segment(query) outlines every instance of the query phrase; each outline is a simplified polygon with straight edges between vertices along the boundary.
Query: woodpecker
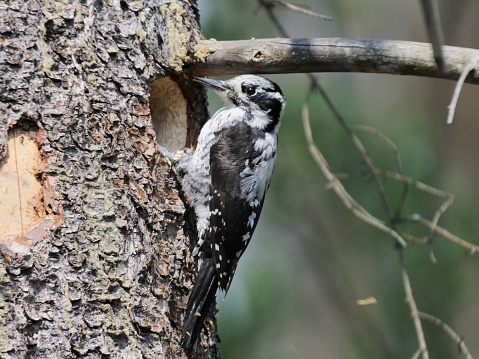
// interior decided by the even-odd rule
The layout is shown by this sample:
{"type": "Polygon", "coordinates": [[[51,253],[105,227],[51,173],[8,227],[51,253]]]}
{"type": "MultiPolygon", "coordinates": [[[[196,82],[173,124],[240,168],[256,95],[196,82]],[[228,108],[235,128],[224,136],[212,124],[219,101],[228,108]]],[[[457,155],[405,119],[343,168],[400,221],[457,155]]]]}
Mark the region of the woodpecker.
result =
{"type": "Polygon", "coordinates": [[[263,77],[252,75],[245,75],[224,81],[202,78],[194,78],[198,82],[211,88],[225,100],[226,106],[217,111],[205,124],[200,132],[194,153],[189,150],[184,150],[181,157],[174,165],[188,204],[196,211],[198,240],[192,252],[193,256],[198,256],[198,274],[188,301],[184,322],[182,343],[187,353],[191,355],[196,352],[196,342],[201,331],[203,322],[213,303],[218,288],[227,293],[239,260],[250,241],[257,224],[275,165],[277,157],[278,132],[286,104],[286,100],[277,84],[263,77]]]}

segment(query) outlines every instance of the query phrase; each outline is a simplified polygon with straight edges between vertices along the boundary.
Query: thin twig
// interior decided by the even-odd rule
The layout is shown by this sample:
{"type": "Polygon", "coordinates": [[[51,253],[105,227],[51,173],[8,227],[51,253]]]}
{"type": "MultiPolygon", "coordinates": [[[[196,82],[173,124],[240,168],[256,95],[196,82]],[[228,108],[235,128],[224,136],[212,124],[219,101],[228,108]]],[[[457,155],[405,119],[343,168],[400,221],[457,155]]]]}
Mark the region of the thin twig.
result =
{"type": "Polygon", "coordinates": [[[443,191],[431,186],[403,175],[388,171],[384,171],[384,173],[387,177],[395,179],[402,182],[414,185],[418,189],[437,197],[446,199],[438,209],[437,209],[433,217],[432,224],[432,228],[428,237],[429,241],[432,237],[432,233],[440,218],[450,206],[454,203],[455,199],[454,195],[451,193],[443,191]]]}
{"type": "Polygon", "coordinates": [[[445,323],[438,318],[430,314],[422,312],[418,312],[420,318],[427,320],[433,323],[445,331],[454,341],[457,345],[461,353],[468,359],[473,359],[473,358],[468,349],[465,343],[461,337],[456,333],[445,323]]]}
{"type": "Polygon", "coordinates": [[[277,28],[284,37],[289,37],[285,29],[277,18],[272,9],[271,3],[266,0],[258,0],[260,4],[261,5],[265,8],[270,18],[273,22],[277,28]]]}
{"type": "Polygon", "coordinates": [[[394,142],[381,132],[377,129],[366,125],[350,125],[351,129],[355,131],[360,131],[367,132],[373,134],[377,136],[381,139],[391,148],[394,153],[399,172],[401,174],[403,174],[403,170],[402,163],[398,148],[397,147],[394,142]]]}
{"type": "MultiPolygon", "coordinates": [[[[436,233],[451,241],[468,250],[472,254],[479,253],[479,246],[473,244],[451,233],[442,227],[438,226],[438,222],[440,218],[453,203],[455,199],[454,194],[443,191],[411,178],[388,171],[384,171],[384,174],[389,177],[397,180],[409,183],[413,185],[420,190],[440,198],[444,198],[445,200],[435,213],[432,221],[422,218],[418,213],[412,216],[399,218],[402,221],[407,221],[421,224],[429,229],[429,233],[427,237],[423,239],[418,238],[405,234],[404,237],[417,243],[431,243],[432,234],[436,233]]],[[[433,264],[437,262],[431,250],[430,255],[433,264]]]]}
{"type": "MultiPolygon", "coordinates": [[[[273,0],[270,5],[275,5],[273,4],[277,3],[283,6],[292,11],[304,14],[313,17],[319,18],[323,20],[332,21],[333,19],[332,17],[321,14],[302,7],[297,6],[290,3],[279,0],[273,0]]],[[[265,2],[266,1],[261,1],[264,6],[265,2]]]]}
{"type": "Polygon", "coordinates": [[[451,233],[445,229],[437,225],[435,227],[432,222],[426,219],[421,217],[421,216],[417,214],[409,217],[402,217],[401,220],[403,221],[407,221],[419,223],[425,226],[430,229],[433,229],[435,233],[436,233],[466,249],[468,249],[471,255],[479,252],[479,246],[470,243],[451,233]]]}
{"type": "MultiPolygon", "coordinates": [[[[414,185],[418,189],[437,197],[446,199],[436,211],[432,220],[428,236],[424,239],[420,239],[415,237],[411,235],[404,235],[404,237],[408,239],[417,243],[428,244],[430,245],[429,252],[430,260],[435,264],[438,262],[434,255],[432,247],[432,239],[435,229],[440,218],[445,212],[453,203],[455,199],[453,194],[443,191],[406,176],[392,172],[388,171],[384,171],[384,174],[388,177],[402,182],[406,184],[410,184],[414,185]]],[[[400,220],[399,216],[397,219],[400,220]]]]}
{"type": "Polygon", "coordinates": [[[463,70],[456,84],[451,102],[448,108],[447,124],[451,124],[453,122],[455,111],[460,93],[467,76],[471,71],[475,69],[475,67],[479,62],[479,56],[474,58],[466,65],[465,65],[463,70]]]}
{"type": "Polygon", "coordinates": [[[431,186],[419,181],[415,180],[410,177],[404,175],[389,171],[382,171],[381,173],[385,175],[390,178],[400,181],[406,182],[413,185],[420,190],[421,190],[437,197],[442,198],[448,199],[452,197],[454,200],[454,195],[451,193],[443,191],[431,186]]]}
{"type": "MultiPolygon", "coordinates": [[[[430,242],[427,241],[429,241],[427,237],[426,238],[422,238],[416,237],[408,233],[404,233],[403,236],[405,238],[409,241],[416,244],[424,245],[430,242]]],[[[403,218],[400,219],[403,220],[403,218]]],[[[435,261],[434,263],[436,263],[435,261]]]]}
{"type": "Polygon", "coordinates": [[[410,308],[411,314],[415,328],[416,333],[419,345],[419,350],[422,355],[423,359],[429,359],[429,355],[420,318],[419,317],[419,312],[414,298],[410,281],[405,264],[404,260],[404,256],[403,249],[399,248],[399,253],[401,269],[401,275],[406,296],[406,301],[410,308]]]}
{"type": "Polygon", "coordinates": [[[433,219],[431,223],[432,224],[432,228],[430,230],[428,237],[429,240],[432,240],[432,236],[434,232],[440,217],[443,213],[444,214],[447,209],[453,204],[454,200],[454,196],[450,196],[436,211],[434,215],[433,219]]]}
{"type": "Polygon", "coordinates": [[[401,247],[405,247],[406,243],[404,240],[396,231],[389,227],[382,221],[372,215],[351,197],[337,177],[329,170],[329,166],[324,157],[314,143],[311,130],[309,116],[309,97],[311,92],[309,92],[308,97],[303,107],[303,125],[309,149],[311,154],[328,181],[330,186],[334,191],[338,197],[349,210],[355,215],[371,225],[377,228],[393,237],[401,247]]]}
{"type": "Polygon", "coordinates": [[[423,351],[419,348],[418,348],[411,358],[412,359],[418,359],[422,352],[423,351]]]}
{"type": "Polygon", "coordinates": [[[389,219],[392,224],[394,224],[394,215],[385,192],[384,187],[380,178],[378,174],[378,171],[372,162],[368,154],[366,149],[360,140],[356,135],[347,122],[342,118],[337,118],[348,134],[351,140],[356,148],[360,154],[362,160],[366,166],[371,175],[372,175],[380,196],[381,200],[386,211],[389,219]]]}
{"type": "MultiPolygon", "coordinates": [[[[378,130],[369,126],[361,125],[355,125],[350,127],[355,131],[359,131],[368,132],[373,134],[377,136],[381,139],[391,148],[394,153],[399,174],[404,176],[404,174],[401,157],[398,149],[394,142],[378,130]]],[[[409,185],[408,181],[403,181],[403,190],[395,212],[394,221],[395,222],[399,219],[407,196],[409,185]]]]}

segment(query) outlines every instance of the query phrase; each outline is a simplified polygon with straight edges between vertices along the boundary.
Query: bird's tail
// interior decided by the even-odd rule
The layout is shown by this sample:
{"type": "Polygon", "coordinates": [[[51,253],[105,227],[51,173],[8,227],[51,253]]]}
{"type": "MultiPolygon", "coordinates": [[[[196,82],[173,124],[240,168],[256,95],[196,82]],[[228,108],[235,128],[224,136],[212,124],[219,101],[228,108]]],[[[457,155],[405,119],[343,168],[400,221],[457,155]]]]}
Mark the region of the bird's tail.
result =
{"type": "Polygon", "coordinates": [[[187,354],[191,357],[194,352],[196,352],[196,342],[201,332],[203,322],[213,303],[218,286],[213,262],[211,258],[208,258],[203,261],[192,292],[189,298],[186,312],[183,324],[183,331],[182,344],[187,354]]]}

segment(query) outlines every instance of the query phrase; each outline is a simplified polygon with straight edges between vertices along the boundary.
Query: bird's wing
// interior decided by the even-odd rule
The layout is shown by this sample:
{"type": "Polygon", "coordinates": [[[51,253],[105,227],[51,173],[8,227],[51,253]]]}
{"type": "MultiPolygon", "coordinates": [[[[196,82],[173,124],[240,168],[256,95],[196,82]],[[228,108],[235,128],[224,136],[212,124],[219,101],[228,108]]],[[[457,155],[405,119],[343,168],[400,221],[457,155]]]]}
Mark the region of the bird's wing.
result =
{"type": "Polygon", "coordinates": [[[210,234],[214,263],[219,287],[227,292],[236,267],[237,261],[250,241],[259,218],[263,204],[264,194],[256,195],[257,188],[258,171],[263,171],[260,167],[263,161],[258,161],[262,153],[255,149],[254,142],[259,138],[264,137],[264,133],[251,127],[242,121],[235,126],[224,129],[217,134],[218,141],[211,147],[210,156],[210,172],[212,180],[210,188],[210,234]]]}

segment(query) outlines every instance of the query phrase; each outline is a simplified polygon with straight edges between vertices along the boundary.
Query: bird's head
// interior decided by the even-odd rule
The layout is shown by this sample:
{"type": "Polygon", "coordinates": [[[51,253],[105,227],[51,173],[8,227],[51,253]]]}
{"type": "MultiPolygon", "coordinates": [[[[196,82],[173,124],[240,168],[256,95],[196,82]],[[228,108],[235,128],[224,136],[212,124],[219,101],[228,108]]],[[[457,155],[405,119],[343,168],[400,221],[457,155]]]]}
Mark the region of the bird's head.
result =
{"type": "Polygon", "coordinates": [[[195,81],[199,82],[211,88],[229,104],[243,109],[251,114],[251,125],[267,132],[272,132],[277,133],[282,115],[283,115],[286,104],[286,100],[281,90],[277,84],[263,77],[254,75],[243,75],[225,81],[196,77],[195,81]]]}

